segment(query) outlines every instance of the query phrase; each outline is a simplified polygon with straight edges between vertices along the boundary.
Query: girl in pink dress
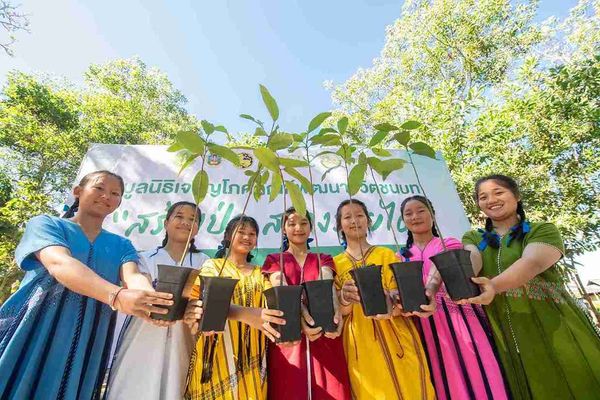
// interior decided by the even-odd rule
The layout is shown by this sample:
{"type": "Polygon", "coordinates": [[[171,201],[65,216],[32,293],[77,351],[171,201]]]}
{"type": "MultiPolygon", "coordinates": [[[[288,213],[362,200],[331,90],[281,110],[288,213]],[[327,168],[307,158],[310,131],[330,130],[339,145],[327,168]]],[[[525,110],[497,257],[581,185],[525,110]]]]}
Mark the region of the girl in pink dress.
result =
{"type": "MultiPolygon", "coordinates": [[[[424,196],[413,196],[404,200],[401,205],[401,214],[408,231],[407,245],[401,249],[401,257],[403,261],[423,261],[423,277],[426,288],[426,295],[430,298],[435,295],[436,301],[436,312],[428,318],[418,318],[421,333],[438,399],[490,399],[499,400],[508,398],[502,372],[497,359],[488,321],[480,305],[457,305],[448,297],[440,276],[430,258],[444,250],[441,241],[433,224],[433,220],[429,209],[434,210],[431,204],[424,196]]],[[[450,237],[443,239],[447,249],[462,249],[461,241],[450,237]]]]}

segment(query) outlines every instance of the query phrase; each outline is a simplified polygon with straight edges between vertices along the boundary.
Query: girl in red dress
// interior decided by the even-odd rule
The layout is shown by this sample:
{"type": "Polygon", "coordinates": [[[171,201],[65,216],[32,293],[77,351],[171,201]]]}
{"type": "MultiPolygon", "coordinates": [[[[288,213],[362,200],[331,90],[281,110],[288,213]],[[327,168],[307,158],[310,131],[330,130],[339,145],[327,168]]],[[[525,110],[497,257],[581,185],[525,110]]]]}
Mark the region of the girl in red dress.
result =
{"type": "MultiPolygon", "coordinates": [[[[321,327],[314,326],[314,321],[303,304],[303,334],[300,342],[276,344],[269,342],[268,361],[268,399],[300,400],[351,399],[350,387],[342,341],[340,337],[343,321],[338,309],[337,293],[332,289],[336,310],[334,321],[338,327],[337,332],[324,333],[321,327]]],[[[296,213],[294,208],[289,208],[283,215],[284,242],[283,255],[283,284],[299,285],[303,282],[319,279],[319,256],[323,279],[333,279],[335,268],[332,257],[326,254],[316,254],[309,251],[308,240],[312,227],[312,222],[309,216],[302,216],[296,213]]],[[[280,285],[280,262],[281,253],[268,255],[262,268],[263,273],[268,275],[273,285],[280,285]]]]}

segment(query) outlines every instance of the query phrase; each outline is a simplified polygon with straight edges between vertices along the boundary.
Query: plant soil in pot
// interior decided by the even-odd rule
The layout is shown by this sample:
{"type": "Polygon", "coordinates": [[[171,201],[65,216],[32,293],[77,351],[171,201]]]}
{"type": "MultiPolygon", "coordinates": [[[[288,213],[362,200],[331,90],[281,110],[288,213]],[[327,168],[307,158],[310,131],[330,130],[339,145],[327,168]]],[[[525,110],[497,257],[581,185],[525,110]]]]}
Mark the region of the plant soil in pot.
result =
{"type": "Polygon", "coordinates": [[[220,332],[224,330],[225,325],[229,311],[233,292],[239,280],[226,277],[211,277],[200,275],[201,285],[201,296],[203,312],[199,326],[199,330],[205,332],[215,331],[220,332]]]}
{"type": "Polygon", "coordinates": [[[281,325],[273,324],[272,326],[281,334],[277,341],[279,343],[297,341],[301,339],[301,326],[300,322],[301,314],[301,309],[300,309],[303,286],[297,285],[288,285],[286,286],[275,286],[264,291],[264,295],[269,309],[282,310],[284,314],[282,318],[286,321],[286,325],[281,325]]]}
{"type": "Polygon", "coordinates": [[[387,304],[382,284],[381,265],[367,265],[369,266],[360,267],[350,270],[350,273],[358,289],[361,300],[361,305],[365,316],[371,316],[388,313],[387,304]]]}
{"type": "Polygon", "coordinates": [[[423,261],[411,261],[409,262],[398,262],[389,264],[393,271],[400,295],[403,311],[407,312],[422,311],[421,306],[429,303],[425,295],[422,272],[423,265],[423,261]]]}
{"type": "Polygon", "coordinates": [[[335,312],[333,300],[333,279],[320,279],[318,280],[307,281],[302,284],[306,292],[307,298],[307,304],[309,312],[315,323],[314,326],[322,328],[324,332],[334,332],[338,329],[334,321],[334,316],[335,312]]]}
{"type": "Polygon", "coordinates": [[[168,314],[160,314],[152,313],[151,318],[158,320],[173,321],[182,320],[190,296],[191,290],[199,272],[198,270],[191,268],[159,264],[158,267],[158,281],[156,287],[156,292],[164,292],[173,294],[173,306],[156,306],[169,309],[168,314]]]}
{"type": "Polygon", "coordinates": [[[470,252],[463,249],[455,249],[441,252],[429,258],[434,262],[434,263],[440,273],[445,285],[447,291],[451,299],[455,301],[474,297],[480,294],[479,286],[470,280],[474,275],[470,257],[470,252]]]}

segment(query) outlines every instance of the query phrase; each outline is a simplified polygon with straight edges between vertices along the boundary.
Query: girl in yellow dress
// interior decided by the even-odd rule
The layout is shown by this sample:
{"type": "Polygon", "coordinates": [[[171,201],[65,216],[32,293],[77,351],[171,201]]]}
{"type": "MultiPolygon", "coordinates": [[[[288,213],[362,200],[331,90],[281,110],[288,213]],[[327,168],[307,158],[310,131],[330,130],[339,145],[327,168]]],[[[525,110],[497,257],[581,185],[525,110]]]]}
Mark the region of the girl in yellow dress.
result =
{"type": "MultiPolygon", "coordinates": [[[[232,305],[224,332],[215,335],[201,336],[197,342],[192,356],[185,399],[199,400],[218,399],[228,400],[249,399],[254,400],[265,399],[267,391],[266,378],[266,337],[272,340],[279,335],[267,322],[283,324],[280,311],[263,308],[264,303],[262,291],[270,287],[268,279],[263,276],[260,267],[250,263],[252,257],[250,253],[256,245],[259,226],[253,218],[240,215],[232,219],[227,225],[222,246],[217,253],[215,259],[207,260],[200,272],[205,276],[219,276],[219,271],[223,268],[220,276],[239,279],[232,297],[232,305]],[[214,357],[205,357],[204,352],[212,347],[215,340],[214,357]],[[231,245],[229,256],[223,267],[223,256],[231,245]]],[[[185,320],[192,328],[193,334],[197,329],[201,303],[197,301],[188,306],[185,320]]],[[[198,298],[200,291],[198,278],[192,296],[198,298]]]]}
{"type": "MultiPolygon", "coordinates": [[[[347,243],[346,251],[338,255],[334,259],[337,271],[336,284],[340,290],[340,301],[342,313],[345,317],[343,333],[344,348],[348,366],[353,397],[358,400],[373,399],[381,400],[404,399],[435,399],[435,393],[431,383],[426,359],[419,335],[412,321],[400,315],[400,309],[392,306],[392,298],[396,297],[397,287],[390,264],[398,261],[393,251],[387,248],[370,245],[367,241],[367,235],[371,222],[365,203],[358,200],[344,200],[338,207],[336,214],[336,228],[341,239],[347,243]],[[366,317],[361,307],[358,290],[350,274],[351,269],[365,265],[382,265],[382,282],[388,302],[388,314],[366,317]]],[[[424,318],[434,310],[434,305],[423,306],[429,313],[418,313],[424,318]]]]}

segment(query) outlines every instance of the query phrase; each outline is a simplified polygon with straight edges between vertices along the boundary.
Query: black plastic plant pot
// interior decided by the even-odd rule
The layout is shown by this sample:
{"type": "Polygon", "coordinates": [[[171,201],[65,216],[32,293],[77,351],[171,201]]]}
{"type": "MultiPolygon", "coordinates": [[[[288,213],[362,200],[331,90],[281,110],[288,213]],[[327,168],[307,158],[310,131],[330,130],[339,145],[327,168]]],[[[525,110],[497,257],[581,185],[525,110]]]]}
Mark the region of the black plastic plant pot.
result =
{"type": "Polygon", "coordinates": [[[169,310],[167,314],[162,314],[152,313],[150,317],[157,320],[174,321],[182,319],[189,299],[192,287],[198,275],[198,270],[191,268],[158,264],[158,281],[155,289],[158,292],[172,293],[174,304],[168,307],[162,306],[158,306],[169,310]]]}
{"type": "Polygon", "coordinates": [[[333,300],[333,279],[325,279],[321,280],[306,281],[302,284],[306,292],[308,310],[315,323],[314,326],[322,328],[324,332],[336,332],[337,327],[333,320],[335,312],[333,300]]]}
{"type": "Polygon", "coordinates": [[[403,311],[407,312],[422,311],[421,306],[429,303],[425,295],[422,272],[423,266],[423,261],[412,261],[410,262],[400,262],[389,264],[393,271],[400,295],[403,311]]]}
{"type": "Polygon", "coordinates": [[[456,249],[442,252],[434,256],[430,257],[440,273],[445,285],[450,298],[455,301],[474,297],[480,294],[479,286],[470,280],[474,275],[470,257],[470,252],[463,249],[456,249]]]}
{"type": "Polygon", "coordinates": [[[372,316],[380,314],[387,314],[388,312],[385,295],[382,284],[381,265],[367,265],[369,266],[359,267],[351,270],[350,273],[358,289],[361,300],[361,305],[365,316],[372,316]]]}
{"type": "Polygon", "coordinates": [[[301,326],[300,321],[301,315],[301,298],[303,287],[299,285],[289,285],[287,286],[276,286],[264,291],[264,295],[266,299],[268,308],[283,311],[286,324],[282,325],[272,324],[273,327],[280,333],[280,337],[277,339],[277,343],[291,342],[301,340],[301,326]]]}
{"type": "Polygon", "coordinates": [[[201,275],[201,294],[203,313],[199,325],[199,330],[203,332],[209,332],[211,331],[220,332],[224,330],[229,312],[232,296],[235,288],[239,280],[237,279],[222,277],[207,277],[201,275]]]}

